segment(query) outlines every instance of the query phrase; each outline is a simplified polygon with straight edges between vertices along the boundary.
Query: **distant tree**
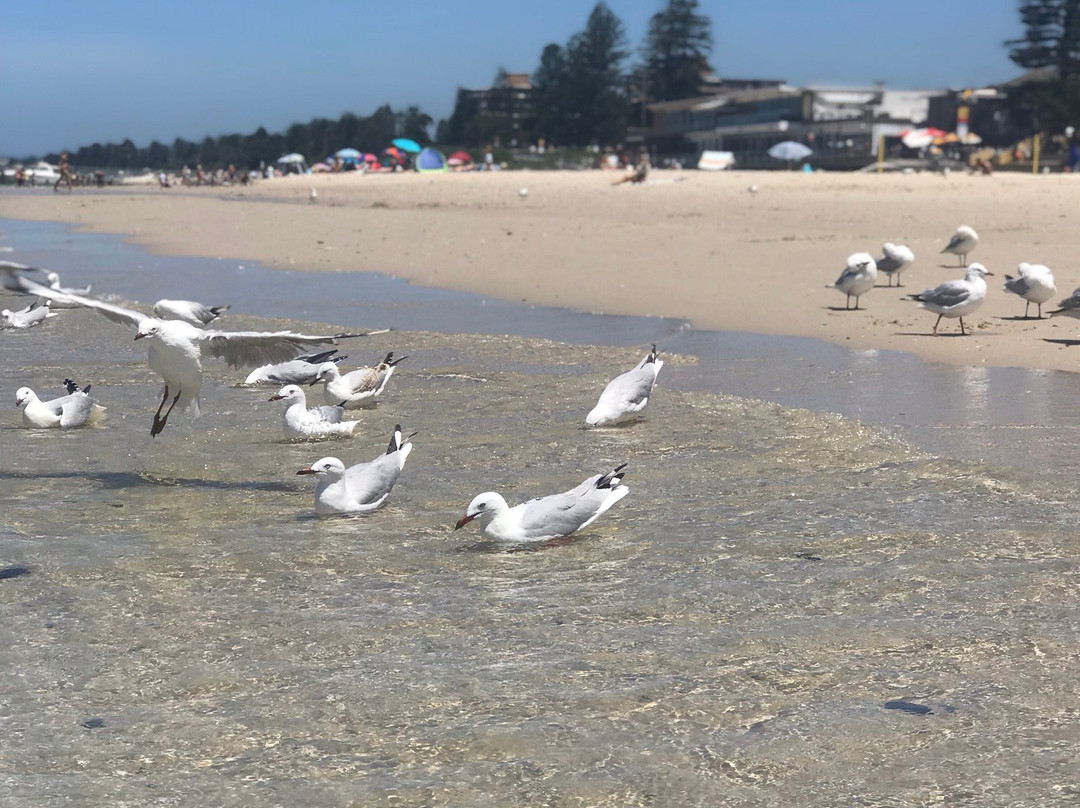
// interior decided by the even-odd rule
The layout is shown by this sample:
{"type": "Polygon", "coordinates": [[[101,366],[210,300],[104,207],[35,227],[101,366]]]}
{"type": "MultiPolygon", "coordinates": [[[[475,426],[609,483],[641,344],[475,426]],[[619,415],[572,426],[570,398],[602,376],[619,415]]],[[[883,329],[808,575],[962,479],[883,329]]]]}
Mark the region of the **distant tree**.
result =
{"type": "Polygon", "coordinates": [[[561,45],[550,43],[543,49],[539,65],[532,77],[533,120],[532,129],[536,135],[544,137],[550,142],[565,143],[568,129],[567,124],[567,95],[569,91],[569,67],[567,55],[561,45]]]}
{"type": "Polygon", "coordinates": [[[1022,0],[1019,7],[1020,15],[1026,32],[1022,38],[1006,42],[1011,60],[1020,66],[1029,69],[1054,68],[1061,81],[1066,81],[1080,72],[1080,0],[1022,0]]]}
{"type": "Polygon", "coordinates": [[[407,108],[401,115],[401,136],[415,141],[423,147],[431,143],[430,130],[433,120],[430,116],[422,112],[418,106],[413,105],[407,108]]]}
{"type": "Polygon", "coordinates": [[[569,97],[567,101],[569,116],[571,141],[580,146],[593,142],[612,143],[621,138],[626,131],[628,107],[625,91],[626,84],[623,65],[629,52],[623,24],[604,2],[600,2],[592,10],[584,30],[572,38],[566,47],[569,97]]]}
{"type": "Polygon", "coordinates": [[[668,0],[665,7],[651,17],[642,53],[644,63],[648,97],[654,100],[674,100],[698,95],[702,70],[709,71],[708,58],[712,49],[711,21],[707,16],[698,13],[699,0],[668,0]]]}
{"type": "Polygon", "coordinates": [[[1024,27],[1024,37],[1006,42],[1011,60],[1019,66],[1030,70],[1047,69],[1047,75],[1010,90],[1009,102],[1018,118],[1032,120],[1033,128],[1060,131],[1069,125],[1080,126],[1080,0],[1022,0],[1019,5],[1021,22],[1024,27]]]}

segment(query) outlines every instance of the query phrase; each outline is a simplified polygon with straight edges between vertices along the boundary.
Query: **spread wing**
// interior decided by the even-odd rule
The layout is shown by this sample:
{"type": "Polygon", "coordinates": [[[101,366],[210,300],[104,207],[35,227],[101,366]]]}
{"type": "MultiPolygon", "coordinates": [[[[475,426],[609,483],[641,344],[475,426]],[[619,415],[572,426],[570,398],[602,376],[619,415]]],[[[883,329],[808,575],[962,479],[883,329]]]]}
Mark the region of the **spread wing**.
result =
{"type": "Polygon", "coordinates": [[[337,339],[366,335],[362,334],[342,334],[318,336],[304,335],[286,331],[276,332],[228,332],[216,330],[206,330],[196,337],[203,354],[224,359],[232,367],[280,363],[293,359],[313,345],[336,344],[337,339]]]}
{"type": "Polygon", "coordinates": [[[43,285],[24,279],[24,283],[30,293],[55,301],[70,304],[74,304],[94,310],[116,323],[137,328],[140,323],[147,319],[147,315],[137,311],[103,301],[74,294],[59,292],[43,285]]]}

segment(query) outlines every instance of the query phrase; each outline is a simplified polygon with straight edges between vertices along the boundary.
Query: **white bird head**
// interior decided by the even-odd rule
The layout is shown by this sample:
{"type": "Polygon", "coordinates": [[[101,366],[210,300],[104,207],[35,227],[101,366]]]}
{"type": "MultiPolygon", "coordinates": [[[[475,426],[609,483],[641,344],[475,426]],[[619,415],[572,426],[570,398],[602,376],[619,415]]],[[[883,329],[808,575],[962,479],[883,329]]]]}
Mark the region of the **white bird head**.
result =
{"type": "Polygon", "coordinates": [[[527,197],[528,193],[528,189],[524,187],[519,190],[519,196],[523,198],[527,197]]]}
{"type": "Polygon", "coordinates": [[[157,335],[160,330],[160,322],[150,319],[145,319],[140,322],[134,339],[139,340],[145,338],[151,338],[157,335]]]}
{"type": "Polygon", "coordinates": [[[296,403],[306,403],[306,396],[303,390],[297,385],[286,385],[268,399],[270,401],[278,401],[283,400],[287,401],[291,404],[296,403]]]}
{"type": "Polygon", "coordinates": [[[29,387],[21,387],[16,393],[15,407],[21,407],[38,397],[36,395],[29,387]]]}
{"type": "Polygon", "coordinates": [[[58,288],[60,283],[60,278],[58,273],[50,271],[46,276],[50,288],[58,288]]]}
{"type": "Polygon", "coordinates": [[[955,236],[959,236],[968,239],[977,239],[978,237],[977,233],[972,227],[965,225],[961,225],[957,230],[955,236]]]}
{"type": "Polygon", "coordinates": [[[325,457],[312,464],[297,471],[296,475],[312,475],[325,476],[333,479],[337,479],[344,475],[345,467],[342,461],[334,457],[325,457]]]}
{"type": "Polygon", "coordinates": [[[473,520],[479,517],[482,524],[488,522],[499,512],[508,509],[506,501],[501,495],[495,492],[486,492],[475,496],[467,508],[466,513],[456,524],[455,530],[459,529],[473,520]]]}
{"type": "Polygon", "coordinates": [[[333,362],[327,362],[320,365],[316,374],[309,386],[313,386],[321,382],[324,383],[340,375],[339,367],[333,362]]]}
{"type": "Polygon", "coordinates": [[[872,268],[876,270],[876,260],[868,253],[863,252],[850,255],[847,259],[846,266],[850,269],[860,271],[864,271],[872,268]]]}
{"type": "Polygon", "coordinates": [[[994,274],[989,271],[980,263],[972,263],[967,268],[965,275],[965,279],[970,281],[976,278],[984,278],[987,276],[991,276],[994,274]]]}

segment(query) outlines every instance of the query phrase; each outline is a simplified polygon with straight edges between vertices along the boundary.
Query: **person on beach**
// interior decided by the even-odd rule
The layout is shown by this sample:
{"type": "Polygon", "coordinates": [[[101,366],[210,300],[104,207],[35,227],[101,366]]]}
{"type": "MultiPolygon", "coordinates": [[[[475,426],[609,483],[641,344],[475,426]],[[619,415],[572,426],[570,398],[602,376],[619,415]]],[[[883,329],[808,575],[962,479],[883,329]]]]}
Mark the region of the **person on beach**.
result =
{"type": "Polygon", "coordinates": [[[73,189],[73,185],[70,166],[68,160],[68,153],[64,151],[60,154],[58,166],[59,177],[54,185],[54,192],[58,192],[61,184],[65,182],[69,191],[73,189]]]}
{"type": "Polygon", "coordinates": [[[638,161],[633,170],[629,172],[623,177],[612,184],[619,185],[628,182],[635,184],[643,183],[646,179],[650,168],[650,160],[647,152],[643,150],[640,154],[638,161]]]}

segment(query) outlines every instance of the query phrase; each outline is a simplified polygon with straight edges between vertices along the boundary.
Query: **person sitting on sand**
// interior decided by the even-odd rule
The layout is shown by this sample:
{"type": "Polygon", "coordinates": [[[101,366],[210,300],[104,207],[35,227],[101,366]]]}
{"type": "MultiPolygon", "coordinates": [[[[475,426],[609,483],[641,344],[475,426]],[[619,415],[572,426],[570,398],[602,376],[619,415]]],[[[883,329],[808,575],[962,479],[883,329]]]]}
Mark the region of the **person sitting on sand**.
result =
{"type": "Polygon", "coordinates": [[[613,185],[619,185],[628,182],[635,184],[643,183],[647,177],[650,167],[650,163],[648,153],[643,151],[633,171],[629,172],[622,178],[613,183],[613,185]]]}

